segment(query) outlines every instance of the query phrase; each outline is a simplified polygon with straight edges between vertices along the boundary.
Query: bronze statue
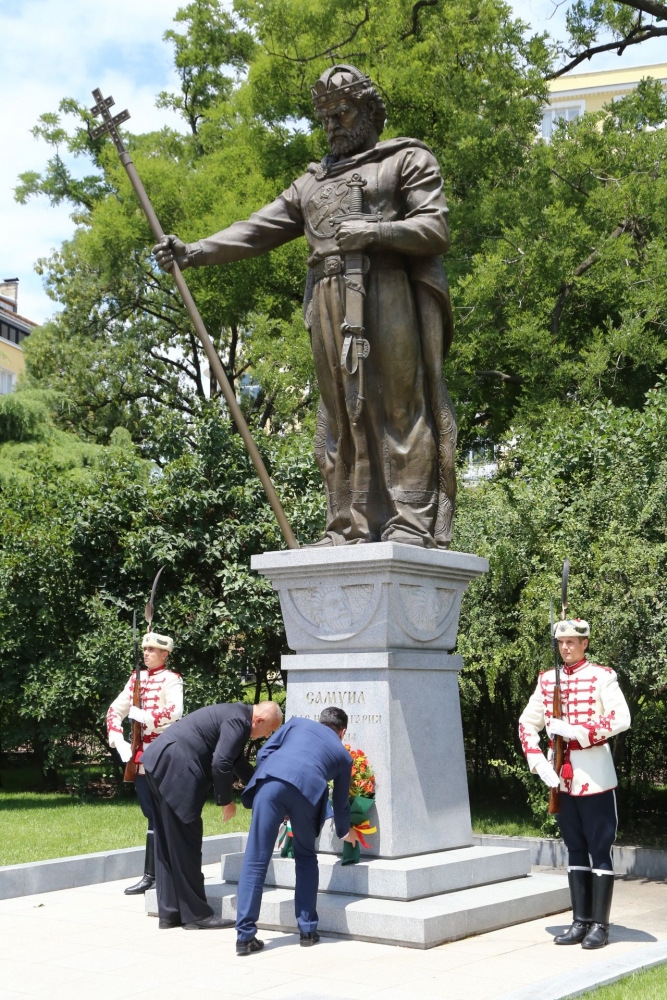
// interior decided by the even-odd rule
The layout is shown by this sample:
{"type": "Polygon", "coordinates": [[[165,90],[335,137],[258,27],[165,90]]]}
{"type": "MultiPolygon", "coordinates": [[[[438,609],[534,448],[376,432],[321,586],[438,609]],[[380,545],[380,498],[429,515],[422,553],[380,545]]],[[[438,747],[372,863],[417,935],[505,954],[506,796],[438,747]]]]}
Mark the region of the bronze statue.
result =
{"type": "Polygon", "coordinates": [[[400,138],[379,142],[386,116],[385,105],[369,77],[350,65],[336,65],[326,70],[312,89],[314,105],[327,130],[331,152],[269,205],[211,237],[186,245],[175,236],[167,236],[152,250],[161,268],[169,271],[175,259],[180,268],[220,264],[260,255],[304,234],[310,251],[303,314],[310,335],[320,393],[315,452],[327,494],[327,525],[319,546],[386,540],[447,548],[450,542],[455,492],[456,419],[442,374],[443,360],[452,339],[452,316],[447,282],[440,255],[450,246],[446,205],[439,165],[430,150],[419,140],[400,138]]]}

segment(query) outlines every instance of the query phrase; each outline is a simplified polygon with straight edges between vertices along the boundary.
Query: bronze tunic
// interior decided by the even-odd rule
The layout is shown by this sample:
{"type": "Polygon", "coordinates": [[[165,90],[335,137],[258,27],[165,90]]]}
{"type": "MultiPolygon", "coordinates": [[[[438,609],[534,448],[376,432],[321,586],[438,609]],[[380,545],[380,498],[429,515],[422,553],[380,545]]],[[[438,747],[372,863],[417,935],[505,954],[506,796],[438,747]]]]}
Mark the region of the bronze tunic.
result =
{"type": "Polygon", "coordinates": [[[214,236],[187,246],[192,265],[221,264],[262,254],[304,234],[310,249],[303,317],[310,332],[320,395],[315,454],[325,484],[328,507],[326,538],[332,544],[387,540],[446,547],[450,543],[455,487],[454,457],[457,425],[442,374],[442,363],[452,337],[451,307],[441,256],[449,247],[447,209],[438,162],[425,145],[413,139],[392,139],[341,161],[329,156],[298,179],[271,204],[214,236]],[[347,184],[354,174],[362,179],[362,213],[369,215],[368,272],[365,280],[364,335],[371,347],[364,365],[365,401],[361,418],[353,420],[359,373],[350,374],[341,362],[346,294],[344,260],[335,241],[335,229],[351,210],[351,187],[347,184]]]}

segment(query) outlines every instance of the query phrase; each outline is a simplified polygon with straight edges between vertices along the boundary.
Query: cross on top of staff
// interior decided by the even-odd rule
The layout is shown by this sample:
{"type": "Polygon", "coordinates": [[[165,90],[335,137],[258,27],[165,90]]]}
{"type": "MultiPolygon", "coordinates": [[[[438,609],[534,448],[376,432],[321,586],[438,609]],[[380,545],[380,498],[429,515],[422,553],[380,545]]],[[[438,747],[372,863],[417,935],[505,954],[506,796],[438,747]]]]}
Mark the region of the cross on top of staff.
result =
{"type": "Polygon", "coordinates": [[[93,139],[97,139],[108,133],[120,154],[126,152],[124,144],[116,127],[131,117],[127,109],[112,117],[108,109],[115,104],[112,96],[104,98],[100,89],[96,88],[92,93],[97,103],[90,110],[93,116],[101,116],[103,120],[100,125],[91,130],[90,134],[93,139]]]}

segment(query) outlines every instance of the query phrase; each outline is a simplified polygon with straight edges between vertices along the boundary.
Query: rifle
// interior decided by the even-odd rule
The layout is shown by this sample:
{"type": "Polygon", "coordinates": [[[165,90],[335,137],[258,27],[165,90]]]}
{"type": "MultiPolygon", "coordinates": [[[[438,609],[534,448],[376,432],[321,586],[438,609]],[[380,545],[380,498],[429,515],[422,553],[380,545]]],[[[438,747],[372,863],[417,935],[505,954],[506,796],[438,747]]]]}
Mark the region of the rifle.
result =
{"type": "MultiPolygon", "coordinates": [[[[138,766],[136,759],[136,754],[142,747],[141,723],[134,721],[132,727],[131,756],[125,767],[124,782],[133,783],[137,777],[138,766]]],[[[140,666],[138,658],[138,649],[136,619],[136,611],[133,611],[133,638],[135,673],[133,692],[133,706],[141,708],[141,687],[140,666]]]]}
{"type": "MultiPolygon", "coordinates": [[[[554,628],[553,599],[550,604],[551,640],[554,659],[555,677],[552,712],[554,718],[562,720],[562,710],[559,653],[554,628]]],[[[569,559],[566,558],[563,565],[561,599],[561,620],[565,619],[567,607],[567,592],[569,573],[569,559]]],[[[564,760],[564,742],[562,736],[556,735],[554,743],[554,767],[556,774],[560,776],[564,760]]],[[[550,789],[549,802],[549,814],[558,814],[560,810],[560,788],[550,789]]]]}
{"type": "MultiPolygon", "coordinates": [[[[131,783],[135,781],[138,771],[136,756],[142,749],[142,728],[141,723],[134,721],[132,727],[131,756],[125,767],[124,782],[131,783]]],[[[133,691],[133,707],[142,708],[141,697],[141,680],[140,676],[141,668],[139,661],[136,622],[136,612],[133,612],[133,633],[135,672],[135,677],[133,691]]],[[[154,603],[158,582],[164,567],[161,567],[155,577],[153,583],[149,600],[145,608],[144,616],[148,624],[147,632],[151,631],[152,621],[154,614],[154,603]]]]}

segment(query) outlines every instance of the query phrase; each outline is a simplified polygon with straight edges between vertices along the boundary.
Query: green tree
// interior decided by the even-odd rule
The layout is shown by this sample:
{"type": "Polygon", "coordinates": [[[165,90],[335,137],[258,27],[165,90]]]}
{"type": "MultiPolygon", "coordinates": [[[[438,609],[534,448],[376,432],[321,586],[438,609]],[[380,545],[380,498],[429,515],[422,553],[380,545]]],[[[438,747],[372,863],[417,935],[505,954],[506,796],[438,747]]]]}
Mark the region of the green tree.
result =
{"type": "Polygon", "coordinates": [[[462,486],[455,529],[455,547],[489,557],[490,573],[472,585],[463,607],[458,649],[463,656],[462,694],[468,757],[479,779],[490,772],[490,760],[516,761],[520,753],[515,723],[537,680],[538,672],[552,665],[549,637],[549,599],[557,603],[563,558],[570,557],[569,612],[592,622],[591,658],[617,670],[634,719],[633,731],[614,740],[614,757],[622,776],[635,784],[661,778],[664,765],[660,750],[667,727],[667,464],[663,455],[667,428],[667,386],[663,380],[648,395],[642,411],[598,401],[590,405],[543,408],[526,427],[517,427],[517,438],[503,460],[499,474],[492,481],[462,486]]]}
{"type": "MultiPolygon", "coordinates": [[[[108,705],[132,670],[131,611],[142,607],[156,569],[163,565],[155,623],[176,638],[172,664],[184,677],[187,709],[244,696],[241,677],[255,675],[254,698],[280,678],[280,655],[286,648],[278,604],[269,583],[248,571],[252,553],[280,547],[279,532],[238,434],[232,433],[218,407],[208,403],[192,424],[192,441],[176,433],[161,448],[173,455],[163,469],[150,472],[122,428],[109,447],[85,445],[73,436],[32,419],[32,440],[7,441],[0,447],[0,471],[14,464],[16,474],[1,475],[0,501],[0,747],[31,744],[46,767],[63,765],[87,743],[99,753],[106,742],[104,722],[108,705]],[[62,462],[69,443],[69,463],[62,462]]],[[[298,438],[283,441],[264,438],[265,461],[280,483],[288,515],[296,531],[307,537],[321,529],[323,506],[312,463],[303,455],[298,438]]],[[[17,420],[2,418],[29,394],[19,392],[0,408],[0,429],[6,438],[16,433],[17,420]]]]}
{"type": "Polygon", "coordinates": [[[558,128],[549,144],[536,143],[519,173],[514,191],[502,193],[499,231],[487,236],[455,292],[458,322],[448,370],[465,439],[478,432],[498,442],[519,416],[527,421],[547,403],[607,401],[639,409],[658,374],[667,372],[666,299],[663,277],[667,264],[667,132],[659,126],[667,120],[667,102],[658,82],[644,81],[634,94],[605,111],[558,128]]]}
{"type": "Polygon", "coordinates": [[[615,51],[620,57],[628,47],[638,45],[656,38],[667,36],[667,27],[663,23],[667,18],[667,5],[656,0],[577,0],[566,10],[566,21],[569,41],[558,46],[560,65],[551,74],[554,78],[568,72],[581,64],[604,52],[615,51]]]}
{"type": "MultiPolygon", "coordinates": [[[[127,140],[164,228],[190,240],[224,227],[272,198],[325,149],[324,134],[313,114],[309,86],[333,57],[354,60],[376,77],[388,104],[391,134],[412,134],[430,143],[441,160],[452,207],[454,250],[447,265],[454,279],[465,273],[485,231],[499,227],[494,207],[498,185],[511,186],[530,151],[545,85],[548,51],[543,38],[524,39],[525,24],[512,20],[507,6],[494,0],[471,6],[467,0],[451,5],[409,5],[402,0],[357,7],[321,0],[304,5],[292,2],[238,3],[234,20],[214,1],[184,7],[177,17],[185,32],[170,32],[182,93],[159,98],[185,117],[190,135],[167,131],[127,140]],[[237,74],[248,65],[247,81],[237,74]]],[[[58,115],[44,116],[36,132],[57,150],[44,176],[24,175],[16,194],[22,200],[39,193],[75,204],[80,225],[73,239],[40,267],[50,292],[63,310],[32,339],[26,357],[31,377],[72,399],[67,426],[102,442],[121,423],[152,456],[150,427],[163,411],[179,410],[186,425],[207,390],[203,358],[170,279],[156,270],[146,252],[152,239],[112,146],[89,140],[89,112],[67,100],[58,115]],[[100,174],[81,188],[65,171],[58,151],[63,144],[74,155],[91,155],[100,174]],[[76,125],[68,132],[62,123],[67,115],[76,125]]],[[[299,310],[305,271],[305,243],[300,240],[267,256],[228,267],[199,270],[187,276],[231,380],[254,385],[244,401],[262,426],[275,430],[308,424],[314,401],[312,364],[299,310]]]]}

